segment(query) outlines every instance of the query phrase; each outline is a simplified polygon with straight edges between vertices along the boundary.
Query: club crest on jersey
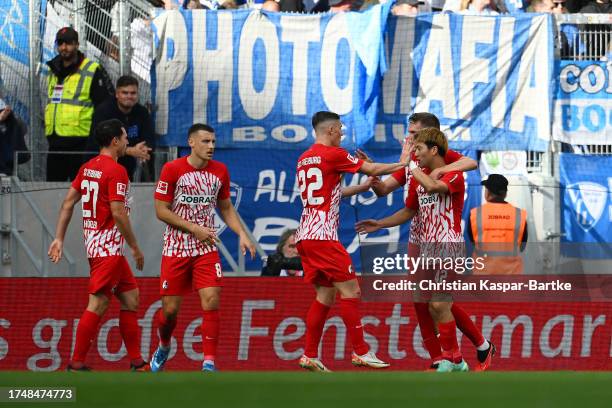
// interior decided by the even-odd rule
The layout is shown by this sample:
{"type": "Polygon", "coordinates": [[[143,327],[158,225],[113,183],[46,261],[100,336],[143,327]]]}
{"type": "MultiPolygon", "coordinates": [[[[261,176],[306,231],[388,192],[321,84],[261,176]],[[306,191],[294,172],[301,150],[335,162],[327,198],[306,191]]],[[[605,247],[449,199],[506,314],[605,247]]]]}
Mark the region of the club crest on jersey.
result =
{"type": "Polygon", "coordinates": [[[126,194],[127,189],[127,185],[123,183],[117,183],[117,194],[125,196],[126,194]]]}
{"type": "Polygon", "coordinates": [[[168,190],[168,183],[160,180],[157,185],[156,192],[160,194],[167,194],[168,190]]]}
{"type": "Polygon", "coordinates": [[[162,284],[162,289],[168,289],[168,281],[166,280],[164,280],[162,284]]]}
{"type": "MultiPolygon", "coordinates": [[[[230,200],[237,211],[239,207],[241,200],[242,192],[242,188],[237,184],[233,182],[230,182],[230,200]]],[[[217,211],[215,211],[214,216],[214,221],[213,219],[215,230],[218,236],[224,231],[227,226],[219,215],[217,211]]]]}
{"type": "Polygon", "coordinates": [[[606,204],[608,192],[606,188],[598,183],[590,182],[579,182],[568,186],[567,189],[570,198],[574,206],[574,211],[578,224],[585,232],[588,231],[596,225],[602,216],[606,204]]]}
{"type": "Polygon", "coordinates": [[[215,204],[216,198],[212,195],[192,195],[182,194],[178,197],[178,201],[180,204],[193,205],[204,205],[215,204]]]}
{"type": "Polygon", "coordinates": [[[347,159],[351,162],[355,164],[359,163],[358,162],[358,158],[357,158],[353,156],[349,153],[347,155],[347,159]]]}

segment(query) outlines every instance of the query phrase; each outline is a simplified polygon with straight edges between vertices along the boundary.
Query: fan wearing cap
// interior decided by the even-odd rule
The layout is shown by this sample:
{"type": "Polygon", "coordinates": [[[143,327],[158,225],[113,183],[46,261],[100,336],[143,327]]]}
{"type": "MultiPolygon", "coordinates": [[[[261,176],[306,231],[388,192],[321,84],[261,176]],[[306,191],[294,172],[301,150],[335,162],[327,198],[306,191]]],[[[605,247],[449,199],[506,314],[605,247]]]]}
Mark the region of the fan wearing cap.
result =
{"type": "Polygon", "coordinates": [[[474,274],[521,274],[523,270],[522,261],[519,252],[524,250],[528,237],[526,224],[527,214],[525,210],[516,207],[505,201],[508,188],[508,180],[502,174],[490,174],[487,179],[480,182],[485,188],[485,204],[470,211],[470,227],[468,231],[469,238],[474,244],[474,257],[481,257],[485,259],[484,268],[474,269],[474,274]]]}
{"type": "MultiPolygon", "coordinates": [[[[47,91],[48,101],[45,110],[45,132],[49,145],[49,152],[77,152],[86,150],[87,143],[95,107],[114,94],[113,86],[107,73],[99,64],[89,59],[79,51],[79,39],[78,34],[72,27],[63,27],[56,33],[56,43],[58,55],[47,63],[50,70],[48,87],[47,91]]],[[[78,154],[50,153],[47,160],[47,181],[66,181],[71,179],[78,170],[83,161],[84,157],[78,154]]]]}

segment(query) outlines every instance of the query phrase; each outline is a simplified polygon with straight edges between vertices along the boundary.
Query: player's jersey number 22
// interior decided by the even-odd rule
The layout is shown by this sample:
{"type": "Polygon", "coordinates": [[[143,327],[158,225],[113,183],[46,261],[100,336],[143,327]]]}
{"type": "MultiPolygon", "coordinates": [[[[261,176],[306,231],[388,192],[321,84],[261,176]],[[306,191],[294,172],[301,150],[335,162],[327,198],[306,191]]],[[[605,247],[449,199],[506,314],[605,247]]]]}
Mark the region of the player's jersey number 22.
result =
{"type": "Polygon", "coordinates": [[[323,185],[323,175],[321,170],[317,167],[311,167],[306,171],[301,169],[298,173],[298,180],[302,201],[304,208],[307,204],[310,206],[317,206],[323,204],[324,199],[323,197],[315,197],[314,195],[323,185]],[[304,197],[304,192],[306,192],[306,200],[304,197]]]}

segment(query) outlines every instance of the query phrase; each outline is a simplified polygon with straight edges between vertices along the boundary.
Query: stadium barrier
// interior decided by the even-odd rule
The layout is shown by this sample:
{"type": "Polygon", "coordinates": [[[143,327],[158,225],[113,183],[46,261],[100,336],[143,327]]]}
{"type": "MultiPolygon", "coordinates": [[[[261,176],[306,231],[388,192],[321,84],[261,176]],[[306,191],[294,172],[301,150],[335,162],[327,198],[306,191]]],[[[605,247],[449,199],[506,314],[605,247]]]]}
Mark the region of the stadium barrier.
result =
{"type": "MultiPolygon", "coordinates": [[[[491,370],[612,370],[611,324],[612,310],[609,303],[567,303],[461,303],[484,334],[496,344],[498,353],[491,370]]],[[[314,295],[312,289],[301,280],[286,278],[225,278],[221,305],[221,329],[217,365],[223,370],[297,370],[297,360],[303,352],[306,311],[314,295]]],[[[78,319],[87,303],[87,278],[2,278],[0,282],[0,370],[56,371],[64,368],[72,351],[78,319]]],[[[382,359],[390,361],[395,370],[421,370],[427,366],[427,354],[423,347],[412,305],[408,300],[403,303],[363,303],[361,307],[366,340],[382,359]]],[[[202,358],[200,329],[201,313],[197,296],[193,294],[185,297],[172,343],[171,357],[167,364],[167,370],[198,370],[202,358]]],[[[99,332],[90,350],[87,363],[97,370],[127,370],[129,362],[120,339],[118,324],[118,302],[114,301],[101,322],[99,332]]],[[[350,350],[344,325],[336,305],[329,314],[321,348],[321,357],[332,370],[351,370],[350,350]]],[[[141,348],[144,357],[149,358],[157,344],[153,319],[161,304],[158,293],[159,280],[154,278],[139,278],[141,305],[138,313],[142,334],[141,348]]],[[[459,338],[468,363],[475,363],[475,350],[466,338],[459,338]]]]}

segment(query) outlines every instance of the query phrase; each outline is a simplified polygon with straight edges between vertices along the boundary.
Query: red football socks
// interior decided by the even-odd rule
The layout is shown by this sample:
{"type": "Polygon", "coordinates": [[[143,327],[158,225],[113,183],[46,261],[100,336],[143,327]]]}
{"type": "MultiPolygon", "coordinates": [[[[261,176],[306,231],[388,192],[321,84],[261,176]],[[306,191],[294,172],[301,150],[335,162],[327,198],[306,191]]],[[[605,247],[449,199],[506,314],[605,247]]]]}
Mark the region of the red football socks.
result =
{"type": "Polygon", "coordinates": [[[163,347],[170,347],[172,334],[177,322],[177,319],[167,319],[164,314],[162,310],[159,310],[157,319],[158,323],[158,331],[159,335],[160,343],[163,347]]]}
{"type": "Polygon", "coordinates": [[[310,358],[318,358],[318,349],[327,315],[330,309],[330,307],[320,303],[316,298],[311,304],[306,317],[306,336],[305,355],[310,358]]]}
{"type": "Polygon", "coordinates": [[[341,315],[353,346],[354,351],[358,355],[365,355],[369,350],[369,346],[365,343],[363,333],[363,328],[359,311],[360,298],[342,298],[340,301],[341,311],[341,315]]]}
{"type": "Polygon", "coordinates": [[[77,368],[83,365],[88,351],[95,336],[98,330],[98,325],[101,317],[91,311],[85,310],[80,319],[77,328],[76,335],[75,346],[72,358],[73,367],[77,368]]]}
{"type": "Polygon", "coordinates": [[[422,337],[424,346],[429,353],[433,362],[437,361],[441,358],[442,352],[439,340],[436,334],[434,326],[434,322],[429,310],[429,304],[422,302],[415,302],[414,306],[418,323],[422,337]]]}
{"type": "Polygon", "coordinates": [[[120,310],[119,326],[121,335],[127,350],[128,355],[133,365],[138,366],[142,364],[143,360],[140,351],[140,331],[138,325],[136,311],[120,310]]]}
{"type": "Polygon", "coordinates": [[[454,320],[443,323],[438,323],[439,337],[440,344],[442,348],[444,358],[448,359],[453,362],[457,363],[461,362],[462,358],[458,345],[456,334],[456,324],[454,320]]]}
{"type": "Polygon", "coordinates": [[[219,332],[219,310],[210,310],[208,311],[203,311],[203,319],[201,328],[203,345],[204,360],[214,361],[217,349],[219,332]]]}
{"type": "Polygon", "coordinates": [[[465,310],[459,306],[453,303],[451,310],[456,322],[456,325],[459,329],[462,332],[468,337],[475,347],[477,347],[484,343],[485,340],[480,330],[478,329],[465,310]]]}

